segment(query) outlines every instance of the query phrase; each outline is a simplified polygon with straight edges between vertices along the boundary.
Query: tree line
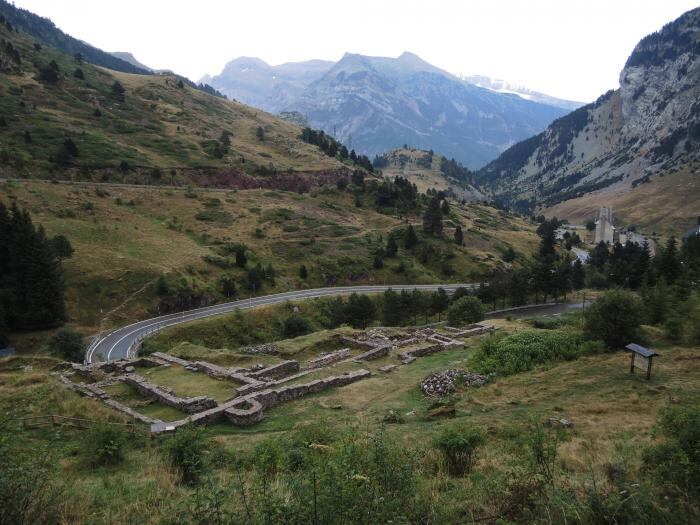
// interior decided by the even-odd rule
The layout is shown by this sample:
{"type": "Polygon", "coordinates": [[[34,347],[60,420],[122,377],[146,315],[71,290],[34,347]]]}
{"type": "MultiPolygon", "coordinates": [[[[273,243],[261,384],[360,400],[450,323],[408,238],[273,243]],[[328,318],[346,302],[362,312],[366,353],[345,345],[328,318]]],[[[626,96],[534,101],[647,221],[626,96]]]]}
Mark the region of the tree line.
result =
{"type": "Polygon", "coordinates": [[[322,130],[315,130],[306,126],[302,131],[301,138],[304,142],[317,146],[329,157],[338,157],[342,160],[349,160],[355,165],[363,168],[370,173],[374,173],[374,168],[369,158],[365,155],[358,155],[354,149],[350,150],[343,144],[322,130]]]}
{"type": "Polygon", "coordinates": [[[62,236],[48,238],[42,226],[35,227],[28,211],[20,208],[14,201],[9,209],[0,201],[0,344],[5,344],[10,331],[35,330],[52,328],[63,324],[67,318],[64,300],[64,285],[61,258],[71,257],[73,250],[68,240],[62,236]]]}

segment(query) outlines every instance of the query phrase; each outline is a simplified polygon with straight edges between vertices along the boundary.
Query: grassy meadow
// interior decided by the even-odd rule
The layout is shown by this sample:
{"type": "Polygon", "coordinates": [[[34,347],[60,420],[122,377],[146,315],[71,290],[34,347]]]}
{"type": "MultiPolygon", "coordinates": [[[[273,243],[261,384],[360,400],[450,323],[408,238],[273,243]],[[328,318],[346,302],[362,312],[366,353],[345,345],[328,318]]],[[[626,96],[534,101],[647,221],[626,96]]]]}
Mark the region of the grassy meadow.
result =
{"type": "MultiPolygon", "coordinates": [[[[326,444],[322,436],[354,435],[373,443],[379,431],[388,446],[416,454],[414,468],[421,481],[413,488],[429,500],[431,510],[421,510],[427,523],[482,522],[484,517],[501,515],[514,517],[501,522],[547,522],[525,503],[523,514],[511,514],[504,505],[516,498],[520,480],[529,467],[527,456],[534,426],[551,417],[573,421],[574,427],[545,433],[556,454],[551,462],[557,489],[584,499],[594,482],[599,497],[610,498],[617,486],[612,473],[621,469],[635,477],[641,470],[641,451],[659,442],[656,424],[660,411],[670,407],[691,405],[700,401],[700,361],[695,348],[670,345],[647,328],[661,357],[656,359],[651,381],[628,371],[629,356],[623,352],[583,355],[572,361],[547,363],[527,372],[495,378],[483,387],[457,390],[450,398],[430,399],[423,396],[418,383],[431,372],[453,368],[474,369],[476,353],[485,336],[467,340],[464,346],[423,357],[388,374],[375,373],[370,379],[293,401],[267,411],[262,423],[245,429],[222,424],[207,429],[209,473],[198,489],[182,483],[167,455],[168,438],[148,439],[138,431],[129,434],[123,460],[116,465],[89,466],[85,431],[66,428],[16,430],[25,449],[46,450],[64,484],[59,505],[62,523],[163,523],[175,516],[210,515],[201,498],[223,511],[229,502],[240,502],[231,512],[243,512],[236,486],[253,481],[258,461],[266,461],[304,439],[326,444]],[[485,436],[469,472],[462,476],[449,475],[433,443],[447,428],[477,428],[485,436]],[[436,415],[440,406],[454,406],[454,417],[436,415]]],[[[11,418],[50,413],[120,422],[126,420],[97,401],[83,398],[62,388],[47,371],[55,361],[49,358],[7,358],[0,360],[0,398],[7,425],[18,424],[11,418]]],[[[222,399],[234,385],[176,368],[147,370],[151,377],[183,394],[206,393],[222,399]]],[[[335,345],[338,334],[350,332],[346,327],[278,342],[286,357],[308,358],[335,345]]],[[[234,365],[243,364],[237,350],[181,343],[171,333],[172,353],[234,365]]],[[[176,411],[143,401],[125,389],[120,398],[143,411],[166,420],[181,417],[176,411]]],[[[496,320],[499,335],[533,329],[529,321],[496,320]]],[[[361,367],[375,368],[396,358],[386,358],[373,363],[339,363],[322,372],[327,375],[361,367]]],[[[559,516],[564,502],[550,501],[549,511],[559,516]]],[[[595,523],[582,514],[571,522],[595,523]]],[[[263,496],[254,491],[247,496],[256,501],[263,496]]]]}
{"type": "MultiPolygon", "coordinates": [[[[385,246],[389,233],[405,228],[407,219],[377,212],[368,206],[358,210],[350,193],[326,186],[302,195],[285,191],[178,189],[108,185],[55,184],[35,181],[9,182],[0,183],[0,201],[8,205],[13,201],[30,212],[35,223],[43,225],[48,235],[66,235],[76,252],[64,262],[67,304],[71,324],[88,334],[158,314],[158,279],[163,275],[172,288],[186,286],[216,301],[224,301],[219,280],[226,273],[236,280],[240,297],[247,297],[251,292],[241,287],[247,271],[234,265],[222,269],[222,247],[237,243],[247,246],[248,265],[273,265],[275,273],[274,285],[267,280],[259,293],[273,293],[292,289],[351,284],[394,283],[473,282],[504,262],[500,258],[509,246],[524,257],[530,255],[537,238],[530,223],[483,205],[452,206],[442,238],[425,237],[434,254],[423,264],[413,252],[400,247],[397,258],[386,258],[383,269],[373,268],[373,253],[385,246]],[[457,246],[451,240],[453,225],[460,223],[465,234],[464,246],[457,246]],[[309,272],[305,280],[300,277],[300,265],[304,264],[309,272]]],[[[419,218],[409,218],[421,238],[419,218]]]]}

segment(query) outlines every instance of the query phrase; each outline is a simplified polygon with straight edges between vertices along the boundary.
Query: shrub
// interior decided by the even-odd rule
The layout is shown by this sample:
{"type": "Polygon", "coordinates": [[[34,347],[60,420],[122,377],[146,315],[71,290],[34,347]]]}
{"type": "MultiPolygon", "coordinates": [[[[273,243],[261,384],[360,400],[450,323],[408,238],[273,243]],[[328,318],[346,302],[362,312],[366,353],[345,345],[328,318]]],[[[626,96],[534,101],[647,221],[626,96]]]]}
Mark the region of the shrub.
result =
{"type": "Polygon", "coordinates": [[[447,318],[451,326],[460,326],[466,324],[474,323],[483,320],[485,314],[483,305],[477,297],[471,296],[464,296],[455,301],[449,308],[447,318]]]}
{"type": "Polygon", "coordinates": [[[449,473],[453,476],[462,476],[466,473],[470,472],[474,462],[477,448],[484,442],[483,432],[479,429],[458,425],[446,427],[442,433],[438,436],[434,442],[434,446],[439,449],[443,456],[449,473]]]}
{"type": "Polygon", "coordinates": [[[68,361],[79,363],[84,362],[85,352],[85,348],[82,335],[69,328],[63,328],[56,333],[49,341],[48,346],[50,352],[68,361]]]}
{"type": "Polygon", "coordinates": [[[284,322],[283,332],[285,337],[294,338],[308,333],[312,330],[308,320],[298,315],[290,315],[284,322]]]}
{"type": "Polygon", "coordinates": [[[187,425],[177,431],[165,448],[172,466],[178,470],[182,482],[189,485],[193,485],[197,483],[202,475],[206,472],[207,467],[205,459],[205,454],[207,447],[207,442],[205,437],[203,428],[192,425],[187,425]]]}
{"type": "Polygon", "coordinates": [[[664,324],[664,330],[666,337],[670,342],[675,343],[679,343],[682,341],[684,332],[684,322],[682,318],[676,317],[672,317],[667,320],[664,324]]]}
{"type": "Polygon", "coordinates": [[[496,373],[504,375],[508,375],[531,370],[535,365],[555,361],[576,359],[581,352],[581,337],[578,333],[556,330],[541,331],[533,330],[528,330],[500,339],[490,337],[482,342],[480,349],[475,358],[478,368],[485,373],[496,373]]]}
{"type": "Polygon", "coordinates": [[[30,448],[25,441],[17,438],[19,429],[9,424],[4,415],[0,420],[0,525],[27,524],[48,524],[59,523],[59,507],[65,499],[61,486],[57,482],[56,472],[57,462],[51,451],[44,448],[40,442],[34,442],[30,448]]]}
{"type": "Polygon", "coordinates": [[[642,303],[636,295],[630,292],[622,290],[611,290],[596,300],[587,310],[585,316],[585,332],[590,339],[602,339],[609,349],[614,349],[623,347],[639,337],[639,327],[644,314],[642,303]]]}
{"type": "Polygon", "coordinates": [[[118,426],[105,423],[100,423],[91,427],[85,434],[83,440],[83,448],[87,456],[88,463],[96,466],[117,464],[122,462],[124,458],[124,449],[126,441],[124,430],[118,426]]]}
{"type": "Polygon", "coordinates": [[[534,328],[541,329],[548,329],[548,330],[560,328],[562,325],[561,319],[557,317],[536,317],[529,320],[529,322],[534,328]]]}
{"type": "Polygon", "coordinates": [[[680,491],[692,499],[700,497],[700,403],[688,406],[675,406],[667,408],[662,414],[659,423],[661,434],[665,437],[665,441],[643,452],[643,467],[649,472],[653,474],[659,484],[672,493],[680,491]]]}

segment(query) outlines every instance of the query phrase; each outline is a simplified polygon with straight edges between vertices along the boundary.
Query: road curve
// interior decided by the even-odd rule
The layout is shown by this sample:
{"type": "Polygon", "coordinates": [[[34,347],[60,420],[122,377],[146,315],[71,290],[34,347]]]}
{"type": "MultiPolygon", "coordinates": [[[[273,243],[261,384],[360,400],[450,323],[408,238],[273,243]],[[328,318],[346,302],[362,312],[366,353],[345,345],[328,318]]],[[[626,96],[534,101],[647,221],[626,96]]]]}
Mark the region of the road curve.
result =
{"type": "Polygon", "coordinates": [[[291,300],[298,300],[337,295],[345,295],[353,293],[380,293],[390,289],[398,291],[406,290],[434,291],[441,287],[449,293],[461,287],[474,288],[479,284],[436,284],[434,285],[375,285],[319,288],[315,289],[293,291],[250,298],[162,316],[137,322],[105,334],[100,334],[94,338],[86,353],[86,363],[123,359],[132,357],[137,344],[146,337],[161,329],[182,323],[229,313],[236,310],[280,303],[291,300]]]}

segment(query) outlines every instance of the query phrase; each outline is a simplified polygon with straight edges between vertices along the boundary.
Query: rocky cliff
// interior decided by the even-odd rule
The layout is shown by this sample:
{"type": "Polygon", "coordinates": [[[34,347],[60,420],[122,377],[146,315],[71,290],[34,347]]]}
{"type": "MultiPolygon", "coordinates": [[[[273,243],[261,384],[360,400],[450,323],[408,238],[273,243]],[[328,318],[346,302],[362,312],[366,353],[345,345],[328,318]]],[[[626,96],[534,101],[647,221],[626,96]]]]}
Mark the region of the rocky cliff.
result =
{"type": "Polygon", "coordinates": [[[542,133],[515,145],[480,171],[477,176],[478,182],[490,188],[499,198],[524,211],[537,205],[551,207],[570,200],[596,195],[602,200],[618,197],[666,175],[681,172],[693,175],[695,163],[699,160],[700,128],[700,7],[686,13],[657,32],[646,37],[635,47],[620,75],[620,88],[603,95],[596,101],[557,120],[542,133]]]}

